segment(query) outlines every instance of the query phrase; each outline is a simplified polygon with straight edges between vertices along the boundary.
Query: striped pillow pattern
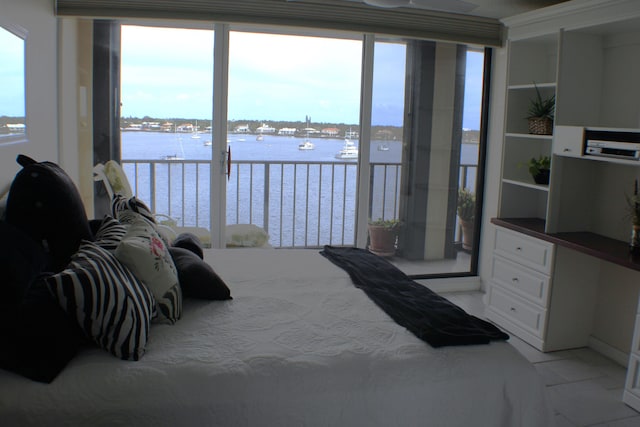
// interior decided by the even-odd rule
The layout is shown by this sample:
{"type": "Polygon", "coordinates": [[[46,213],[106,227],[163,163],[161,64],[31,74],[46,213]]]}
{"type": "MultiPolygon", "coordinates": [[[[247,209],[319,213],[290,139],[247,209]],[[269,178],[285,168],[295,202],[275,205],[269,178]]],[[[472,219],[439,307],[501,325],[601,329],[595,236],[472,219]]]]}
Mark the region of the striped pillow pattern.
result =
{"type": "Polygon", "coordinates": [[[105,216],[101,225],[95,235],[95,243],[104,249],[108,250],[109,252],[114,253],[118,245],[126,233],[128,226],[109,216],[105,216]]]}
{"type": "MultiPolygon", "coordinates": [[[[135,213],[141,215],[152,223],[157,223],[153,214],[144,202],[134,196],[133,197],[127,198],[120,194],[114,194],[111,205],[111,212],[113,217],[121,222],[131,222],[130,214],[135,213]]],[[[135,218],[134,214],[133,218],[135,218]]]]}
{"type": "Polygon", "coordinates": [[[150,320],[154,314],[154,298],[150,291],[123,265],[111,253],[92,242],[82,241],[79,249],[66,269],[59,273],[46,278],[47,285],[62,308],[77,321],[86,334],[105,350],[124,360],[138,360],[143,356],[150,329],[150,320]]]}

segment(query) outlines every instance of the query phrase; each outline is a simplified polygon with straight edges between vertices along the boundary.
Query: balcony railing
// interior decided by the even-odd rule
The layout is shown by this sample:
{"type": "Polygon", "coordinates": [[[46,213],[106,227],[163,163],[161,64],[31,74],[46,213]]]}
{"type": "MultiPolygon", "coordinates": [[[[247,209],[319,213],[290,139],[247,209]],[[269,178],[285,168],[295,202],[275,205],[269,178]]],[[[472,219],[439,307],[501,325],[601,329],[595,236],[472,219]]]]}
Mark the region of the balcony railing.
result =
{"type": "MultiPolygon", "coordinates": [[[[357,167],[356,162],[260,161],[240,161],[232,162],[231,176],[227,184],[227,224],[250,223],[263,227],[269,233],[271,245],[275,247],[320,247],[324,245],[355,245],[355,222],[357,167]]],[[[210,228],[210,184],[211,164],[209,160],[123,160],[122,163],[136,195],[149,204],[152,211],[172,217],[181,226],[210,228]]],[[[396,163],[372,163],[370,178],[370,218],[398,218],[401,180],[401,165],[396,163]]],[[[468,172],[477,165],[461,165],[459,185],[473,188],[476,174],[468,172]]]]}

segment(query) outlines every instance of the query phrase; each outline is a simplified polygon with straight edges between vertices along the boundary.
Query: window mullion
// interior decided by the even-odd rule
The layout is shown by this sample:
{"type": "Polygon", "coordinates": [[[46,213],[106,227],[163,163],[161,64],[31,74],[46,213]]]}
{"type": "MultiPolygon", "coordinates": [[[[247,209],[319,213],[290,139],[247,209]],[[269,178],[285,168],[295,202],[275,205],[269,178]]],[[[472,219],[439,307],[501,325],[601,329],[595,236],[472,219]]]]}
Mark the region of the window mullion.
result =
{"type": "Polygon", "coordinates": [[[357,189],[356,216],[356,246],[362,248],[366,247],[368,233],[367,229],[368,215],[370,202],[369,198],[370,192],[370,156],[372,103],[374,56],[375,36],[372,34],[365,34],[363,40],[363,50],[361,86],[360,117],[360,130],[357,189]]]}
{"type": "Polygon", "coordinates": [[[212,239],[212,247],[225,248],[226,206],[226,181],[225,176],[227,169],[226,165],[227,157],[227,124],[228,78],[229,48],[229,24],[215,24],[214,29],[215,38],[214,45],[213,106],[213,130],[212,157],[210,183],[211,192],[210,203],[210,219],[212,239]]]}

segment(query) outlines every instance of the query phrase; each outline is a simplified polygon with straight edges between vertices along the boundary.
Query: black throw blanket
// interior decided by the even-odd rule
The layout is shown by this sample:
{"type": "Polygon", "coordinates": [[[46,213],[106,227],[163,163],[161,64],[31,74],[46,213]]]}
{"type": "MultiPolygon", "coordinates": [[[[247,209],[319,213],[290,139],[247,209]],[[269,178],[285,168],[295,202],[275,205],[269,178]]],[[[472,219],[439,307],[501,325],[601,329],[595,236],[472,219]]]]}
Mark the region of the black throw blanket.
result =
{"type": "Polygon", "coordinates": [[[490,323],[468,314],[464,310],[427,288],[412,280],[388,261],[364,249],[326,246],[320,253],[348,273],[355,286],[363,290],[368,296],[373,301],[397,323],[406,328],[418,337],[434,347],[457,345],[485,344],[493,340],[507,340],[509,336],[490,323]]]}

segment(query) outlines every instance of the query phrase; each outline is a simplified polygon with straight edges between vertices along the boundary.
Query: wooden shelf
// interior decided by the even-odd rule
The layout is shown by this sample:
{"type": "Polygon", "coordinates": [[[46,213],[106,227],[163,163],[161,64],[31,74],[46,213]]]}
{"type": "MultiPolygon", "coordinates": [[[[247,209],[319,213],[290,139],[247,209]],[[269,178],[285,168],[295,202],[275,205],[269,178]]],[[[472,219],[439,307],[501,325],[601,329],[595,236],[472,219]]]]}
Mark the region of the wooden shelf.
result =
{"type": "Polygon", "coordinates": [[[491,222],[496,225],[506,228],[586,254],[633,270],[640,271],[640,253],[634,253],[630,252],[628,242],[621,241],[590,232],[575,232],[545,233],[545,221],[538,218],[492,218],[491,222]]]}

